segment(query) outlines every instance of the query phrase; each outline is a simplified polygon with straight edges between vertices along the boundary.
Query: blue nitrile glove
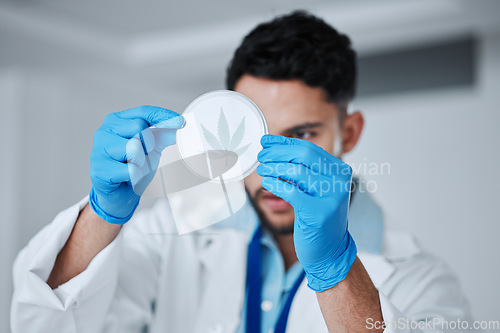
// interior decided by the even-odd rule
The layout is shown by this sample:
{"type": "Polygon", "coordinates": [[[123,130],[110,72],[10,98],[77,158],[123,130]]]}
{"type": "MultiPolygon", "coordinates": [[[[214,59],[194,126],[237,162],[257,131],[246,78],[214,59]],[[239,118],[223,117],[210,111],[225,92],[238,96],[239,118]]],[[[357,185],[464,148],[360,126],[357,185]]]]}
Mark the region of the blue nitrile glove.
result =
{"type": "Polygon", "coordinates": [[[295,215],[294,232],[294,241],[296,254],[306,273],[309,287],[314,291],[321,292],[334,286],[345,278],[356,257],[357,251],[355,244],[348,231],[347,215],[350,197],[350,188],[352,176],[352,170],[350,166],[327,152],[313,143],[303,140],[273,135],[264,135],[261,140],[263,150],[258,154],[258,159],[262,164],[258,166],[257,173],[263,177],[262,186],[269,191],[293,205],[295,215]]]}
{"type": "Polygon", "coordinates": [[[140,196],[153,177],[158,165],[162,150],[167,146],[175,144],[176,130],[183,127],[185,121],[183,117],[177,113],[163,108],[152,106],[141,106],[120,112],[109,114],[105,119],[102,125],[95,133],[93,139],[93,148],[91,154],[91,175],[92,187],[89,197],[89,203],[96,214],[109,223],[118,224],[124,224],[131,218],[140,201],[140,196]],[[157,128],[148,128],[153,125],[157,128]]]}

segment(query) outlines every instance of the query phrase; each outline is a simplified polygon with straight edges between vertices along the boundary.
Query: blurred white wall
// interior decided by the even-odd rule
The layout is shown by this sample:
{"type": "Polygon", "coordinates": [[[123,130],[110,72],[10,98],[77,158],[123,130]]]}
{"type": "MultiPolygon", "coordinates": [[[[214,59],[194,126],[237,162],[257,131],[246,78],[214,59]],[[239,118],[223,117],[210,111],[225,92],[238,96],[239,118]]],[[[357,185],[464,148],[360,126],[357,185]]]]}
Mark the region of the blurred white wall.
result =
{"type": "Polygon", "coordinates": [[[498,153],[500,141],[500,115],[498,111],[500,84],[500,34],[485,36],[479,44],[478,83],[476,88],[407,94],[360,100],[354,103],[353,108],[363,110],[366,118],[365,132],[356,150],[346,157],[355,166],[367,164],[370,171],[369,163],[390,163],[390,174],[376,175],[364,174],[365,179],[377,182],[375,196],[383,206],[391,228],[410,230],[425,249],[445,260],[458,275],[477,320],[498,320],[500,311],[500,290],[498,286],[500,243],[498,239],[500,228],[498,206],[500,182],[500,157],[498,153]]]}
{"type": "Polygon", "coordinates": [[[497,112],[500,70],[500,29],[492,8],[496,6],[494,1],[484,1],[482,7],[462,1],[407,1],[405,6],[398,1],[355,1],[348,5],[343,2],[311,1],[306,5],[297,0],[288,3],[259,1],[245,3],[244,11],[228,2],[207,19],[205,14],[211,8],[179,8],[159,1],[154,3],[166,17],[165,22],[172,25],[163,29],[158,19],[138,18],[136,29],[141,34],[133,34],[134,27],[124,30],[125,19],[119,15],[104,15],[120,8],[130,16],[135,10],[117,4],[107,7],[96,0],[75,9],[58,0],[40,4],[26,2],[22,6],[0,2],[0,139],[2,152],[0,198],[0,332],[8,332],[8,316],[12,289],[11,266],[16,254],[38,230],[51,221],[58,212],[79,200],[90,191],[89,157],[93,134],[106,114],[142,104],[160,105],[180,112],[195,97],[206,91],[223,88],[225,66],[241,36],[256,23],[293,8],[309,8],[352,37],[361,54],[449,38],[473,32],[479,39],[478,82],[473,88],[379,96],[357,100],[352,107],[365,111],[366,130],[357,149],[346,158],[353,163],[372,162],[391,163],[390,176],[364,176],[377,182],[375,195],[385,208],[391,227],[413,231],[424,248],[445,260],[459,276],[477,319],[500,320],[500,290],[495,283],[500,271],[497,257],[500,252],[500,243],[496,239],[500,229],[496,207],[500,159],[497,146],[500,142],[500,132],[496,129],[500,116],[497,112]],[[185,15],[187,24],[174,17],[185,15]]]}

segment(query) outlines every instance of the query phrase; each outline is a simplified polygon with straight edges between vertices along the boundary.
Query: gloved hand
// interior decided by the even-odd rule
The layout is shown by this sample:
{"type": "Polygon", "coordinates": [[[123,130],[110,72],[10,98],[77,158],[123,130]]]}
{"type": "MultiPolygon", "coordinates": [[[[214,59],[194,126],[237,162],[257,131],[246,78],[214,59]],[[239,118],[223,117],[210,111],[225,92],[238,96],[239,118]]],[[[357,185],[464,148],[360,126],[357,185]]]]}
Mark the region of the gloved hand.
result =
{"type": "Polygon", "coordinates": [[[153,177],[158,165],[162,150],[167,146],[175,144],[176,130],[183,127],[185,121],[183,117],[177,113],[163,108],[151,106],[141,106],[120,112],[109,114],[105,119],[102,125],[95,133],[93,139],[93,148],[91,154],[91,175],[92,187],[89,197],[89,203],[96,214],[109,223],[118,224],[124,224],[131,218],[139,203],[141,195],[153,177]],[[149,128],[153,125],[157,128],[149,128]]]}
{"type": "Polygon", "coordinates": [[[355,259],[357,251],[355,244],[348,231],[347,215],[350,197],[350,188],[352,176],[352,170],[350,166],[327,152],[313,143],[303,140],[273,135],[264,135],[261,140],[263,150],[258,154],[258,159],[262,164],[258,166],[257,173],[263,177],[262,186],[269,191],[293,205],[295,215],[294,232],[294,241],[296,254],[304,269],[308,280],[308,285],[313,291],[321,292],[334,286],[345,278],[355,259]]]}

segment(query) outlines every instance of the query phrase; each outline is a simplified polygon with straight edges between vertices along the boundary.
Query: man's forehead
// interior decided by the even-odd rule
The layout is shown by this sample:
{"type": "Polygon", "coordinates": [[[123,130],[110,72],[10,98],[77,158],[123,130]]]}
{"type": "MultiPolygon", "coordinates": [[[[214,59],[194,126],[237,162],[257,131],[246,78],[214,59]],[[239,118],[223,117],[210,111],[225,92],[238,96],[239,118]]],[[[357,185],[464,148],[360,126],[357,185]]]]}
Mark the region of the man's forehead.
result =
{"type": "Polygon", "coordinates": [[[274,132],[290,130],[294,128],[314,124],[318,125],[337,117],[338,113],[336,105],[327,101],[324,93],[321,88],[312,88],[297,80],[277,81],[245,75],[238,82],[235,90],[245,95],[254,101],[261,109],[265,116],[269,126],[274,132]]]}
{"type": "Polygon", "coordinates": [[[296,100],[308,96],[309,98],[314,97],[320,101],[327,102],[326,94],[322,88],[316,87],[311,87],[307,85],[302,81],[297,79],[285,80],[273,80],[266,78],[253,76],[246,74],[239,79],[235,87],[236,91],[252,95],[257,95],[262,98],[278,103],[286,103],[291,102],[291,98],[296,100]]]}

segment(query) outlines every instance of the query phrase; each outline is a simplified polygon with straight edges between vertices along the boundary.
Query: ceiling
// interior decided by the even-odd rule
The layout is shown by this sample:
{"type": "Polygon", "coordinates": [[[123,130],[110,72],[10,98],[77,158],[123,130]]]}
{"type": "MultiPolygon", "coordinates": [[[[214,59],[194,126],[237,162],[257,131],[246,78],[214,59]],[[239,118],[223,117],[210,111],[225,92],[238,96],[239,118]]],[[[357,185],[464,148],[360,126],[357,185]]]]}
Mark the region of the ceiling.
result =
{"type": "Polygon", "coordinates": [[[134,36],[156,32],[180,29],[188,27],[199,27],[216,22],[244,19],[250,16],[268,16],[301,7],[313,8],[332,2],[323,0],[310,0],[306,2],[299,0],[259,0],[245,1],[223,0],[208,1],[192,0],[175,1],[151,0],[146,2],[125,0],[111,0],[103,1],[97,0],[77,1],[57,0],[35,1],[25,1],[25,5],[41,11],[50,11],[94,26],[100,30],[113,32],[119,35],[130,35],[134,36]]]}
{"type": "Polygon", "coordinates": [[[151,89],[168,86],[181,90],[191,87],[221,86],[225,67],[235,48],[246,33],[258,23],[294,9],[306,9],[318,15],[351,37],[359,54],[371,54],[418,44],[443,40],[466,34],[476,34],[500,30],[500,1],[492,0],[473,1],[461,0],[356,0],[352,1],[298,0],[253,0],[249,1],[221,0],[211,1],[191,0],[179,1],[95,0],[79,1],[57,0],[0,0],[0,66],[18,66],[66,72],[113,82],[123,82],[135,78],[138,83],[130,82],[132,89],[151,89]]]}

